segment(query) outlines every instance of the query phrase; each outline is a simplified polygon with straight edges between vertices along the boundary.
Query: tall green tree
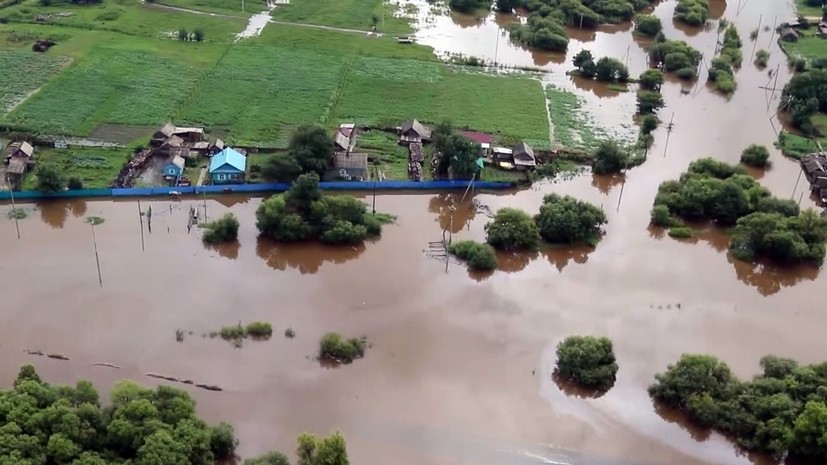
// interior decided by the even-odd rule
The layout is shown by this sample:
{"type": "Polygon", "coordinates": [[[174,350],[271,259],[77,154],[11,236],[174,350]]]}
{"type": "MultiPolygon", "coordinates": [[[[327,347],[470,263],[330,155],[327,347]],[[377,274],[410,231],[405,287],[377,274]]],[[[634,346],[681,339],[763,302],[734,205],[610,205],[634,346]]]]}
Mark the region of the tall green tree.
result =
{"type": "Polygon", "coordinates": [[[36,181],[36,190],[46,193],[56,193],[64,190],[66,182],[61,174],[59,169],[55,164],[44,163],[37,166],[35,171],[36,181]]]}
{"type": "Polygon", "coordinates": [[[531,216],[520,210],[512,208],[504,208],[497,211],[493,221],[485,225],[486,239],[489,244],[496,249],[510,251],[528,250],[532,251],[538,248],[540,241],[540,236],[538,228],[531,216]]]}
{"type": "Polygon", "coordinates": [[[562,377],[586,388],[602,390],[607,390],[613,386],[618,369],[611,340],[605,337],[581,336],[570,336],[558,344],[556,352],[557,356],[557,370],[562,377]]]}
{"type": "Polygon", "coordinates": [[[328,168],[333,152],[333,140],[322,127],[315,125],[301,125],[295,131],[289,140],[288,149],[288,154],[293,157],[302,169],[302,172],[307,173],[314,172],[321,178],[328,168]]]}

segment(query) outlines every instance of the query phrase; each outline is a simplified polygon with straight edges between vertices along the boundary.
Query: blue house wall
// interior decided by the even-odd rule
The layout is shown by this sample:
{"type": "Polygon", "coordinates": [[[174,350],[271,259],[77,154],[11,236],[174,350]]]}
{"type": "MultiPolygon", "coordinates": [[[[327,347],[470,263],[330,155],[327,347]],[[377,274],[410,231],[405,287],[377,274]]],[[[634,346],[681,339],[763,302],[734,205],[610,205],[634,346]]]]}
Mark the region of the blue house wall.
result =
{"type": "Polygon", "coordinates": [[[210,174],[213,184],[231,184],[243,182],[245,178],[245,172],[238,169],[228,164],[225,164],[220,167],[211,171],[210,174]]]}

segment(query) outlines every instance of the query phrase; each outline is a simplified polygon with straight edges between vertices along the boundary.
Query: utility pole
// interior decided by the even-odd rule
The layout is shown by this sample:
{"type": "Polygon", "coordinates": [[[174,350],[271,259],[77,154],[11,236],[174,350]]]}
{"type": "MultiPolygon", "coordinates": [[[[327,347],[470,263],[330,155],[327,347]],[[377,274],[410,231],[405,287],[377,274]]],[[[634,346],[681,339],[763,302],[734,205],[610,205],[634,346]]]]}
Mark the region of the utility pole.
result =
{"type": "Polygon", "coordinates": [[[756,37],[754,41],[753,47],[750,59],[752,62],[754,55],[757,44],[758,39],[758,35],[757,34],[760,34],[760,30],[762,22],[763,17],[762,13],[759,17],[759,21],[757,31],[756,29],[756,37]]]}
{"type": "Polygon", "coordinates": [[[376,186],[378,174],[378,168],[374,168],[373,192],[372,207],[372,214],[375,215],[376,213],[376,207],[375,209],[376,201],[376,186]]]}
{"type": "Polygon", "coordinates": [[[90,222],[92,231],[93,239],[94,250],[97,268],[97,272],[98,274],[100,287],[102,287],[102,279],[98,252],[97,248],[95,230],[95,219],[93,218],[90,222]]]}
{"type": "Polygon", "coordinates": [[[771,47],[773,38],[776,30],[777,19],[777,15],[774,19],[772,30],[769,42],[768,43],[768,48],[771,47]]]}
{"type": "Polygon", "coordinates": [[[143,227],[143,216],[140,204],[140,200],[138,198],[137,203],[138,210],[139,216],[139,222],[140,224],[141,236],[142,252],[145,252],[145,245],[143,227]]]}
{"type": "Polygon", "coordinates": [[[664,153],[664,158],[666,157],[668,146],[669,139],[673,130],[674,126],[673,124],[674,112],[673,112],[670,118],[670,121],[667,127],[667,137],[665,142],[664,153]]]}
{"type": "Polygon", "coordinates": [[[10,180],[8,173],[6,173],[7,179],[7,183],[9,187],[10,197],[12,204],[13,210],[12,210],[14,217],[17,235],[18,239],[21,238],[19,229],[19,225],[18,214],[14,198],[13,187],[10,180]]]}
{"type": "Polygon", "coordinates": [[[495,47],[494,64],[495,68],[497,66],[498,50],[498,45],[500,34],[499,30],[496,38],[495,47]]]}

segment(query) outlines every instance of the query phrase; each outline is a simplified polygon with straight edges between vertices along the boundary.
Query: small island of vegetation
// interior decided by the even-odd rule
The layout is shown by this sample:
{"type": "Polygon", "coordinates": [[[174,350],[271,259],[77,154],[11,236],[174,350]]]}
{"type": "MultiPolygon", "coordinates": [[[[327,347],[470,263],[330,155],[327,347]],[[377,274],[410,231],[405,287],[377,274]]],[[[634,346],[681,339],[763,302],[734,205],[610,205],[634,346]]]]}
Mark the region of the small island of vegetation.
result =
{"type": "Polygon", "coordinates": [[[263,201],[256,211],[256,225],[262,235],[283,242],[292,242],[316,239],[330,244],[354,244],[362,242],[365,238],[379,236],[381,232],[382,223],[391,221],[391,216],[368,214],[365,204],[350,195],[323,196],[319,186],[319,176],[315,173],[302,174],[287,192],[281,195],[275,195],[263,201]]]}
{"type": "Polygon", "coordinates": [[[663,27],[660,18],[654,15],[641,15],[643,14],[635,16],[634,20],[635,26],[635,32],[649,37],[655,37],[662,32],[663,27]]]}
{"type": "Polygon", "coordinates": [[[740,68],[742,61],[742,55],[740,50],[742,43],[737,30],[734,24],[730,24],[725,30],[723,44],[719,56],[713,59],[708,72],[708,79],[714,83],[716,89],[725,94],[729,95],[733,93],[737,87],[734,76],[733,68],[740,68]]]}
{"type": "Polygon", "coordinates": [[[235,216],[231,213],[227,213],[223,216],[216,220],[202,224],[201,227],[204,231],[202,237],[203,242],[209,244],[217,244],[235,241],[238,235],[239,223],[235,216]]]}
{"type": "Polygon", "coordinates": [[[827,406],[824,395],[824,387],[827,383],[827,363],[800,366],[794,360],[770,356],[763,357],[759,362],[763,372],[751,380],[743,381],[737,379],[725,363],[710,355],[684,354],[676,364],[670,365],[664,373],[656,375],[656,382],[649,389],[650,395],[656,400],[685,413],[692,422],[701,427],[714,429],[731,438],[739,445],[750,451],[766,453],[778,458],[785,457],[803,459],[803,463],[826,463],[827,455],[824,439],[827,435],[827,406]]]}
{"type": "Polygon", "coordinates": [[[624,83],[629,80],[629,72],[626,66],[620,61],[616,59],[608,57],[602,57],[595,62],[591,53],[588,49],[583,49],[574,56],[572,61],[579,74],[584,77],[590,79],[594,78],[599,81],[604,82],[619,82],[624,83]]]}
{"type": "Polygon", "coordinates": [[[683,225],[681,219],[692,221],[712,221],[723,226],[735,226],[731,233],[730,250],[736,258],[747,261],[762,258],[782,264],[811,263],[819,266],[824,261],[827,236],[827,219],[820,217],[814,210],[800,211],[797,203],[789,199],[780,199],[772,196],[770,192],[746,173],[744,167],[731,165],[709,158],[704,158],[691,163],[687,172],[682,174],[679,180],[666,181],[660,185],[651,214],[651,223],[656,226],[675,227],[683,225]]]}
{"type": "Polygon", "coordinates": [[[661,63],[665,72],[675,72],[676,76],[682,79],[694,79],[697,75],[696,70],[702,58],[702,54],[698,51],[683,41],[671,40],[662,40],[655,43],[649,50],[649,56],[653,63],[657,64],[661,63]]]}
{"type": "Polygon", "coordinates": [[[465,261],[470,269],[481,271],[490,271],[496,269],[497,265],[496,256],[494,250],[490,245],[481,243],[474,241],[466,240],[468,241],[460,241],[449,245],[448,252],[465,261]]]}
{"type": "Polygon", "coordinates": [[[608,390],[614,385],[618,369],[611,340],[605,337],[581,336],[570,336],[558,345],[556,350],[557,358],[557,372],[561,378],[583,388],[592,389],[603,392],[608,390]]]}
{"type": "Polygon", "coordinates": [[[678,0],[678,4],[675,9],[674,14],[674,18],[679,21],[691,26],[700,26],[707,22],[709,11],[709,7],[708,0],[678,0]]]}
{"type": "Polygon", "coordinates": [[[363,357],[367,346],[367,342],[366,337],[345,339],[338,333],[332,332],[324,335],[320,341],[319,352],[319,358],[332,360],[339,363],[350,363],[356,359],[363,357]]]}

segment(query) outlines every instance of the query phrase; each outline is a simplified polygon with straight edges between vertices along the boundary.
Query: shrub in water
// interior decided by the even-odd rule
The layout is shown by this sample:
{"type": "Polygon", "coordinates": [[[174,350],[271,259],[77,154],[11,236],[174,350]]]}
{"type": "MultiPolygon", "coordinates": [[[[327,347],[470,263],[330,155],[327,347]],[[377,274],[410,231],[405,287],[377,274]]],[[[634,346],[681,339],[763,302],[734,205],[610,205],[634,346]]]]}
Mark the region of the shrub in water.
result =
{"type": "Polygon", "coordinates": [[[204,231],[202,238],[205,243],[212,244],[235,241],[237,238],[239,226],[239,222],[232,213],[226,213],[223,217],[203,225],[204,231]]]}
{"type": "Polygon", "coordinates": [[[753,144],[746,148],[742,153],[740,159],[741,163],[749,166],[758,167],[764,167],[768,164],[768,160],[770,155],[768,150],[765,146],[753,144]]]}
{"type": "Polygon", "coordinates": [[[364,338],[360,339],[353,338],[345,340],[342,336],[337,333],[326,333],[320,341],[320,358],[330,358],[345,363],[349,363],[358,358],[363,357],[366,344],[364,338]]]}
{"type": "Polygon", "coordinates": [[[268,322],[257,321],[250,323],[246,327],[246,334],[252,337],[257,338],[264,338],[262,339],[270,338],[272,334],[272,325],[268,322]]]}
{"type": "Polygon", "coordinates": [[[496,249],[505,250],[536,250],[540,242],[540,237],[538,228],[533,219],[526,213],[520,210],[512,208],[504,208],[499,210],[496,214],[493,222],[489,223],[485,226],[486,236],[487,242],[496,249]]]}
{"type": "Polygon", "coordinates": [[[466,261],[468,265],[471,269],[478,270],[487,271],[496,269],[497,265],[494,249],[489,245],[480,243],[473,241],[460,241],[449,246],[448,251],[459,258],[466,261]]]}
{"type": "Polygon", "coordinates": [[[557,346],[557,369],[560,376],[580,386],[592,389],[607,390],[614,384],[618,368],[613,351],[612,341],[605,337],[598,338],[591,336],[572,336],[567,338],[557,346]]]}
{"type": "Polygon", "coordinates": [[[686,227],[673,227],[669,229],[668,234],[670,237],[677,238],[691,238],[693,235],[692,230],[686,227]]]}
{"type": "Polygon", "coordinates": [[[243,328],[240,323],[232,326],[226,326],[221,328],[220,333],[221,338],[225,340],[241,339],[246,336],[244,326],[243,328]]]}

